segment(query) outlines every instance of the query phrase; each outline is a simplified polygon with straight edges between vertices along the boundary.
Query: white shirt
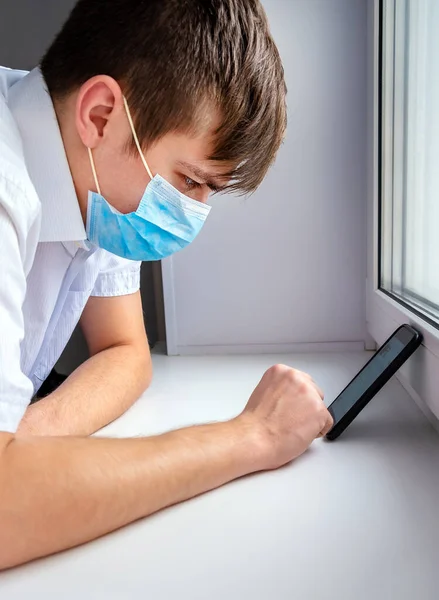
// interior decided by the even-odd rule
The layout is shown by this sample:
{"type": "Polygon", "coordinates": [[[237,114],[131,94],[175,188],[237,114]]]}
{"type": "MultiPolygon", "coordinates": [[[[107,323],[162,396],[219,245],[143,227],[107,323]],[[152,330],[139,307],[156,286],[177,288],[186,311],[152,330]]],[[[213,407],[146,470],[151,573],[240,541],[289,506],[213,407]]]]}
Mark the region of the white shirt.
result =
{"type": "Polygon", "coordinates": [[[0,431],[15,432],[30,401],[57,361],[72,333],[90,296],[116,296],[134,293],[139,289],[140,263],[117,257],[87,242],[86,233],[53,106],[39,68],[29,73],[0,68],[0,431]]]}

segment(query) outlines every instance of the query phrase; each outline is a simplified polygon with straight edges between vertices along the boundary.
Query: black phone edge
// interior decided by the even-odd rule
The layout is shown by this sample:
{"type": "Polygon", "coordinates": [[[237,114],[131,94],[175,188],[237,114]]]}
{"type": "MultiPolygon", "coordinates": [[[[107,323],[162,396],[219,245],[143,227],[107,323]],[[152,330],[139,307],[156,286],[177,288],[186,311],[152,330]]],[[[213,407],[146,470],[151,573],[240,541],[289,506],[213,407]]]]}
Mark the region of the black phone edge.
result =
{"type": "MultiPolygon", "coordinates": [[[[384,372],[368,389],[359,399],[355,404],[338,423],[335,424],[325,437],[329,441],[333,441],[339,437],[371,400],[384,386],[418,347],[422,342],[422,337],[421,333],[411,326],[402,325],[384,342],[373,356],[355,377],[373,360],[378,352],[389,343],[389,342],[401,329],[410,327],[413,333],[415,334],[413,338],[396,359],[388,366],[384,372]]],[[[349,387],[354,377],[334,401],[349,387]]]]}

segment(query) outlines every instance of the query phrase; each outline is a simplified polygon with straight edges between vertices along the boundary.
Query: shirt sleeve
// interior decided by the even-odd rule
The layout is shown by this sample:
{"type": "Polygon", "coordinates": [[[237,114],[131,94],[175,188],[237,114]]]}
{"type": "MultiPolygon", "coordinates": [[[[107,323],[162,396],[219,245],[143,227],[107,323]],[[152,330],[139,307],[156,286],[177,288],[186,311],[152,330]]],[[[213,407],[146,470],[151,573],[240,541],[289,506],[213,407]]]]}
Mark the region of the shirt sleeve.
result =
{"type": "Polygon", "coordinates": [[[22,308],[26,293],[26,274],[30,268],[38,239],[39,221],[38,207],[27,202],[25,193],[13,180],[0,176],[0,431],[15,433],[33,395],[33,386],[30,380],[22,371],[20,345],[24,335],[24,320],[22,308]]]}
{"type": "Polygon", "coordinates": [[[141,262],[127,260],[119,257],[104,250],[98,250],[102,253],[100,265],[100,271],[93,290],[91,296],[98,297],[107,297],[128,295],[136,293],[140,288],[140,272],[141,262]]]}

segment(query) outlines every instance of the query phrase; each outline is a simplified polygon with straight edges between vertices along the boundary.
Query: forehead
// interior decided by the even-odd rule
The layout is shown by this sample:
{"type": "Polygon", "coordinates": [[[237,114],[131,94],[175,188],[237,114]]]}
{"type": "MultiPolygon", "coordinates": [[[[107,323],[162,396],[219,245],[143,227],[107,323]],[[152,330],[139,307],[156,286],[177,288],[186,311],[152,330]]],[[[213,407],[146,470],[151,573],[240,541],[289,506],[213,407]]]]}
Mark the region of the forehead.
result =
{"type": "Polygon", "coordinates": [[[197,169],[209,175],[210,181],[214,179],[219,187],[226,185],[230,179],[230,175],[237,166],[225,161],[218,162],[210,159],[216,150],[217,132],[223,121],[220,111],[215,108],[212,103],[205,103],[198,110],[190,126],[176,131],[169,132],[160,138],[154,145],[154,149],[159,154],[161,159],[171,162],[176,169],[187,170],[188,166],[195,167],[191,174],[195,174],[197,169]]]}
{"type": "Polygon", "coordinates": [[[157,143],[162,152],[166,153],[167,158],[179,163],[198,164],[202,165],[204,168],[209,167],[209,171],[215,173],[219,176],[233,171],[236,165],[226,161],[216,162],[209,159],[215,152],[217,139],[216,133],[221,124],[221,120],[217,111],[212,111],[209,113],[205,113],[201,119],[197,119],[193,126],[186,130],[169,132],[162,137],[157,143]]]}

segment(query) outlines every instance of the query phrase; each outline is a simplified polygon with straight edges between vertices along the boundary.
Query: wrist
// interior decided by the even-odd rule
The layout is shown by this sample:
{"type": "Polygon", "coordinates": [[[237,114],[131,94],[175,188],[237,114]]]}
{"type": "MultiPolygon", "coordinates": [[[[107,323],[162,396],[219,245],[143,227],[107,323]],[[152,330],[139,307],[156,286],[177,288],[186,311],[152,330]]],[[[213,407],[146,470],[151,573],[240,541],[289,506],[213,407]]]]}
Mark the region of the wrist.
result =
{"type": "Polygon", "coordinates": [[[242,443],[242,450],[241,454],[243,461],[243,466],[247,471],[241,475],[248,474],[266,469],[269,462],[270,445],[268,437],[265,430],[254,416],[250,414],[243,413],[229,422],[242,443]]]}

